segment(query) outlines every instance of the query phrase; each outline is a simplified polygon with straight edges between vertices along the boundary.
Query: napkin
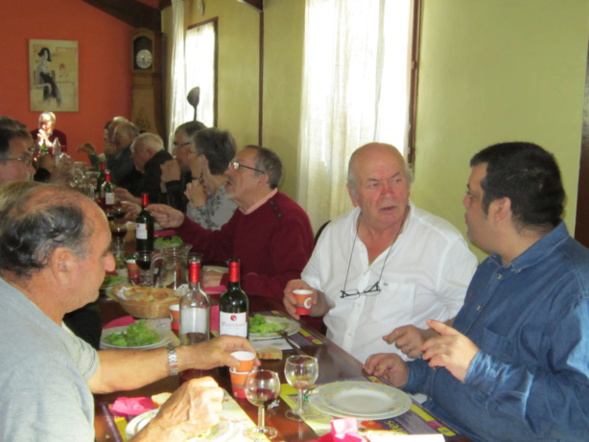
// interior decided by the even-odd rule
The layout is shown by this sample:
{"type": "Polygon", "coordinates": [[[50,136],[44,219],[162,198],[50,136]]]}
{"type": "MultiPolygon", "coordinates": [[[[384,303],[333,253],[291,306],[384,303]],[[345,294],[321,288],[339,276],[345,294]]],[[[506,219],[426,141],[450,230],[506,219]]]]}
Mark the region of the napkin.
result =
{"type": "Polygon", "coordinates": [[[151,398],[145,397],[138,397],[132,398],[124,397],[120,397],[116,399],[111,408],[112,411],[123,414],[134,416],[141,414],[152,409],[156,408],[151,398]]]}
{"type": "Polygon", "coordinates": [[[131,316],[124,316],[111,321],[103,326],[102,329],[107,329],[115,327],[123,326],[127,326],[135,322],[135,319],[131,316]]]}
{"type": "Polygon", "coordinates": [[[331,432],[313,442],[362,442],[367,440],[362,437],[358,431],[358,421],[354,418],[344,418],[340,419],[335,419],[331,421],[331,432]]]}

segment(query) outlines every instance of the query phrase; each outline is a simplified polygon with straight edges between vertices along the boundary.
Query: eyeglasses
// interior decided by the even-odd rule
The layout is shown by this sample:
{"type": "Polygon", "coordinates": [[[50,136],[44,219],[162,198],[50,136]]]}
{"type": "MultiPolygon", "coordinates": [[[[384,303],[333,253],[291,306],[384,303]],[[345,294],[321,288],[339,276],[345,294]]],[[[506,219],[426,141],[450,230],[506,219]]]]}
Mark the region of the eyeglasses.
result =
{"type": "MultiPolygon", "coordinates": [[[[381,291],[380,284],[380,279],[382,276],[382,271],[378,281],[374,283],[371,287],[361,292],[356,289],[349,291],[345,290],[345,286],[347,282],[347,275],[346,278],[346,282],[344,285],[344,290],[340,291],[341,295],[340,298],[345,299],[355,299],[361,296],[361,295],[372,296],[378,295],[381,291]]],[[[383,271],[384,269],[384,263],[383,265],[383,271]]]]}
{"type": "Polygon", "coordinates": [[[256,168],[244,165],[236,161],[234,161],[230,163],[229,166],[230,167],[237,171],[238,170],[241,168],[243,168],[255,171],[260,173],[265,174],[266,172],[256,168]]]}
{"type": "Polygon", "coordinates": [[[28,156],[24,156],[15,158],[0,158],[0,161],[18,161],[24,163],[27,167],[32,165],[32,157],[27,155],[28,156]]]}
{"type": "Polygon", "coordinates": [[[189,142],[184,142],[186,143],[179,143],[181,144],[173,143],[173,147],[176,149],[177,149],[181,148],[185,146],[189,146],[193,143],[189,142]]]}
{"type": "Polygon", "coordinates": [[[359,298],[361,295],[370,296],[378,295],[381,291],[380,284],[388,258],[401,230],[402,232],[407,215],[407,211],[406,209],[401,225],[387,251],[378,280],[370,287],[360,292],[358,289],[350,290],[351,291],[346,290],[347,281],[351,264],[354,247],[358,236],[358,231],[360,220],[359,218],[353,243],[344,283],[344,289],[340,291],[341,295],[340,298],[350,300],[359,298]]]}

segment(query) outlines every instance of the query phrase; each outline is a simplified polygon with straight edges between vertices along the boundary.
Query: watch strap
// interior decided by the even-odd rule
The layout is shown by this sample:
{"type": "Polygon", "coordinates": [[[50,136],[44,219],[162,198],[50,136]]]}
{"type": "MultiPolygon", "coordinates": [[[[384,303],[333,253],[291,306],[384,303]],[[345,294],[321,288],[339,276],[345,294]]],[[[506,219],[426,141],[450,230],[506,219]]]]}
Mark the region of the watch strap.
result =
{"type": "Polygon", "coordinates": [[[169,370],[169,376],[173,376],[178,375],[178,358],[176,349],[173,344],[170,343],[167,347],[168,364],[169,370]]]}

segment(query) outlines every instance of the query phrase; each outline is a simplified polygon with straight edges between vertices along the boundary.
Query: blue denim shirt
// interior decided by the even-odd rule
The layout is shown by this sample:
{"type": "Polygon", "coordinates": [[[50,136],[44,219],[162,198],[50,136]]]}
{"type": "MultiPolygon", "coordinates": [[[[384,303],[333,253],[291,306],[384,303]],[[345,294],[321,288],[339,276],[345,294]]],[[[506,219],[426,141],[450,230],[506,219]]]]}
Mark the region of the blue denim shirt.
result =
{"type": "Polygon", "coordinates": [[[492,255],[480,264],[468,289],[465,304],[455,319],[454,327],[473,341],[480,349],[471,364],[463,383],[444,368],[431,369],[423,359],[409,363],[409,377],[404,389],[412,393],[420,392],[430,396],[425,406],[456,429],[476,440],[589,440],[589,251],[569,236],[562,220],[559,225],[508,265],[504,267],[499,256],[492,255]]]}

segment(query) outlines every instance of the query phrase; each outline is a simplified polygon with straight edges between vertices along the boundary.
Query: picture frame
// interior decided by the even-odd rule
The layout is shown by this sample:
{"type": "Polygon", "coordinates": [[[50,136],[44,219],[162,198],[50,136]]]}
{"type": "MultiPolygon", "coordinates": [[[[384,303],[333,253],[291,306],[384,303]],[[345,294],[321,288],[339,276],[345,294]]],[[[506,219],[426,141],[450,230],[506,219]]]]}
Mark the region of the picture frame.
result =
{"type": "Polygon", "coordinates": [[[29,39],[29,43],[30,111],[77,112],[79,108],[78,98],[79,94],[78,45],[77,41],[29,39]]]}

